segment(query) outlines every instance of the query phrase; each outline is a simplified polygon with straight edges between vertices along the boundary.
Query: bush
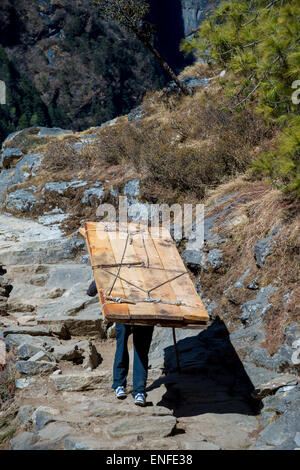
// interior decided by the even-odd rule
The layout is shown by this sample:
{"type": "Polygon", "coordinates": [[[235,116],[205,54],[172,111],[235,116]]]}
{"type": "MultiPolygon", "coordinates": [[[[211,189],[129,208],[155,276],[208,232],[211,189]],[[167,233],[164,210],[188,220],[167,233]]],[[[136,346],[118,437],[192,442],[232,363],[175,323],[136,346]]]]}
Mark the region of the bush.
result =
{"type": "Polygon", "coordinates": [[[299,196],[299,106],[291,100],[293,82],[299,78],[299,67],[300,3],[293,0],[270,1],[258,0],[247,1],[234,0],[230,1],[222,1],[219,6],[204,22],[195,38],[182,44],[182,49],[188,52],[195,50],[201,57],[218,66],[225,67],[235,73],[223,81],[227,94],[234,103],[234,109],[240,109],[253,103],[257,111],[269,122],[277,124],[282,133],[276,151],[260,157],[254,168],[263,176],[269,176],[285,190],[292,192],[295,196],[299,196]]]}

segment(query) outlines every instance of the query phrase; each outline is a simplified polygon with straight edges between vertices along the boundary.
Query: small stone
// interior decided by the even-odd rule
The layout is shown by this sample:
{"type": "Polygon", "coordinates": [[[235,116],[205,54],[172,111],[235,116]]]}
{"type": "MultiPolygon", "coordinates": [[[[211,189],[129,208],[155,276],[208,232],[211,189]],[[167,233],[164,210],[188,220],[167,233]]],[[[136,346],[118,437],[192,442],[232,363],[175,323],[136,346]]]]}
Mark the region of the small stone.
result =
{"type": "Polygon", "coordinates": [[[25,377],[27,378],[22,378],[16,379],[15,384],[17,389],[21,390],[28,387],[29,386],[34,383],[34,379],[30,377],[25,377]]]}
{"type": "Polygon", "coordinates": [[[255,280],[253,281],[246,287],[250,290],[258,290],[259,288],[259,283],[255,280]]]}
{"type": "Polygon", "coordinates": [[[62,374],[62,370],[60,369],[57,370],[52,373],[52,377],[53,376],[61,375],[62,374]]]}
{"type": "Polygon", "coordinates": [[[98,353],[96,348],[94,344],[90,341],[89,341],[86,348],[85,349],[85,358],[83,362],[83,367],[92,370],[98,367],[98,366],[101,362],[101,355],[98,353]]]}
{"type": "Polygon", "coordinates": [[[31,421],[32,416],[36,408],[32,406],[22,406],[19,410],[17,416],[18,421],[22,424],[26,424],[30,421],[31,421]]]}

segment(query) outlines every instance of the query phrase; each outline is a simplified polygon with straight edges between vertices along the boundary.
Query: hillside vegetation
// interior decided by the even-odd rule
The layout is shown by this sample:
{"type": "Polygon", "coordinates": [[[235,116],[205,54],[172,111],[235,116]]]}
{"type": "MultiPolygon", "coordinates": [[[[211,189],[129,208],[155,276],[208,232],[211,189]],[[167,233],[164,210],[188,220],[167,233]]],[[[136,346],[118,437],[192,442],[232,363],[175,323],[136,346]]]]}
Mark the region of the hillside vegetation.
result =
{"type": "Polygon", "coordinates": [[[208,60],[211,65],[225,67],[230,72],[223,81],[224,97],[224,107],[230,109],[233,113],[245,107],[261,115],[269,125],[275,125],[278,130],[276,144],[268,152],[262,153],[252,166],[257,174],[270,176],[278,186],[300,197],[300,124],[298,92],[294,90],[300,77],[299,71],[300,57],[300,3],[293,0],[278,0],[268,1],[264,0],[242,1],[233,0],[231,1],[222,1],[220,5],[204,22],[196,35],[191,41],[183,43],[182,48],[187,52],[196,51],[199,56],[208,60]]]}
{"type": "Polygon", "coordinates": [[[0,7],[1,24],[0,41],[0,80],[5,80],[7,87],[7,105],[0,106],[0,142],[10,132],[34,125],[45,126],[56,126],[76,130],[82,130],[93,125],[99,125],[105,121],[127,112],[141,100],[146,90],[160,88],[166,82],[162,71],[156,62],[140,43],[115,24],[103,21],[96,8],[91,8],[89,0],[49,1],[2,0],[0,7]]]}

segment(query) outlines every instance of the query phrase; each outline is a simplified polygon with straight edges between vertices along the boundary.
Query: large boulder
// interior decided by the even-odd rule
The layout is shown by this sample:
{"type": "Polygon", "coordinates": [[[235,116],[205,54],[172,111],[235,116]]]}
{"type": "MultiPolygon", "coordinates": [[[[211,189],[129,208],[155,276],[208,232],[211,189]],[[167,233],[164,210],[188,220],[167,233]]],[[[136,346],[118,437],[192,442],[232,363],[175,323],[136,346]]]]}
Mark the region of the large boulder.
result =
{"type": "MultiPolygon", "coordinates": [[[[6,196],[5,202],[5,206],[6,210],[14,212],[19,212],[26,213],[31,212],[34,207],[38,204],[38,200],[36,198],[32,193],[27,190],[17,190],[10,193],[6,196]]],[[[36,188],[32,186],[32,190],[36,191],[36,188]]]]}

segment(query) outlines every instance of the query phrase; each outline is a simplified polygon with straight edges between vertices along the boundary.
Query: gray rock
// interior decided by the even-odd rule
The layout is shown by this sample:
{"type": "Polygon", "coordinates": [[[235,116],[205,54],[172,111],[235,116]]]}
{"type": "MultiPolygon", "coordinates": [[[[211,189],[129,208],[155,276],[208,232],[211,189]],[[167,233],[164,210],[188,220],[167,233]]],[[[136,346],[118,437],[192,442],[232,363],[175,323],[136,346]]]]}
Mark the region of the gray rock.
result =
{"type": "Polygon", "coordinates": [[[213,270],[216,270],[222,266],[222,258],[223,254],[221,250],[217,249],[212,249],[208,254],[206,260],[206,265],[210,266],[213,270]]]}
{"type": "Polygon", "coordinates": [[[258,440],[257,445],[261,445],[282,446],[289,441],[294,441],[294,446],[296,448],[295,437],[300,430],[300,411],[299,404],[291,404],[287,411],[281,415],[278,419],[269,424],[261,433],[258,440]]]}
{"type": "Polygon", "coordinates": [[[14,450],[30,450],[35,443],[38,442],[39,438],[40,437],[35,434],[30,432],[24,432],[19,434],[11,440],[10,445],[11,443],[11,449],[14,450]]]}
{"type": "Polygon", "coordinates": [[[60,414],[60,411],[49,407],[41,406],[36,409],[32,415],[32,421],[34,425],[34,430],[35,432],[39,432],[42,428],[48,424],[48,423],[56,421],[60,414]]]}
{"type": "Polygon", "coordinates": [[[6,195],[5,204],[6,210],[11,211],[16,211],[25,213],[31,211],[38,203],[36,197],[30,192],[26,190],[17,190],[6,195]]]}
{"type": "Polygon", "coordinates": [[[134,197],[138,196],[140,193],[140,180],[138,179],[134,179],[130,181],[125,185],[123,192],[125,196],[134,197]]]}
{"type": "Polygon", "coordinates": [[[182,449],[185,450],[193,450],[200,451],[213,450],[213,451],[217,450],[221,450],[221,448],[217,445],[213,443],[199,439],[195,438],[189,438],[188,441],[183,441],[182,444],[182,449]]]}
{"type": "Polygon", "coordinates": [[[101,357],[97,350],[95,346],[91,341],[87,341],[86,344],[80,343],[78,345],[84,349],[84,354],[85,358],[82,365],[85,369],[89,369],[92,370],[98,367],[98,366],[101,362],[101,357]]]}
{"type": "Polygon", "coordinates": [[[22,378],[16,379],[15,384],[17,389],[22,390],[33,384],[35,382],[34,379],[35,378],[29,377],[24,377],[26,378],[22,378]]]}
{"type": "Polygon", "coordinates": [[[43,351],[40,351],[35,354],[35,355],[28,359],[28,361],[34,361],[32,362],[40,361],[53,362],[55,363],[56,361],[54,357],[54,356],[47,352],[43,351]]]}
{"type": "Polygon", "coordinates": [[[113,126],[115,124],[116,120],[116,118],[113,119],[105,122],[99,126],[96,127],[97,131],[99,129],[104,129],[102,128],[113,126]]]}
{"type": "Polygon", "coordinates": [[[270,285],[271,286],[264,287],[259,290],[255,299],[248,301],[241,305],[242,314],[240,318],[243,323],[247,325],[253,323],[259,316],[260,318],[270,309],[271,305],[268,301],[271,294],[275,292],[276,288],[270,285]]]}
{"type": "Polygon", "coordinates": [[[32,406],[28,405],[26,406],[22,406],[19,410],[17,416],[18,421],[22,424],[27,424],[32,418],[32,416],[36,408],[32,406]]]}
{"type": "Polygon", "coordinates": [[[300,326],[298,323],[294,322],[292,322],[286,327],[284,332],[286,343],[288,346],[292,347],[294,342],[300,339],[300,326]]]}
{"type": "Polygon", "coordinates": [[[297,365],[293,359],[295,358],[293,356],[294,350],[286,344],[283,344],[273,356],[272,358],[273,362],[273,367],[278,371],[283,371],[288,369],[292,369],[297,366],[297,365]]]}
{"type": "Polygon", "coordinates": [[[37,362],[29,361],[18,361],[15,366],[17,371],[23,374],[28,375],[34,375],[42,373],[47,373],[52,372],[56,369],[58,368],[57,364],[55,363],[43,361],[35,361],[37,362]]]}
{"type": "Polygon", "coordinates": [[[204,256],[202,251],[198,250],[186,250],[182,253],[182,257],[185,263],[189,266],[193,268],[200,268],[204,263],[204,256]]]}
{"type": "Polygon", "coordinates": [[[2,164],[4,169],[10,168],[14,161],[19,158],[23,156],[23,152],[18,148],[6,148],[2,153],[2,164]]]}
{"type": "Polygon", "coordinates": [[[24,128],[23,130],[17,131],[9,134],[2,143],[2,151],[5,148],[6,144],[10,142],[17,136],[25,132],[24,128]]]}
{"type": "Polygon", "coordinates": [[[3,170],[0,174],[0,197],[2,197],[3,191],[8,188],[14,185],[25,182],[30,176],[35,176],[36,172],[40,166],[43,159],[43,156],[39,154],[27,154],[20,160],[16,163],[15,168],[11,169],[3,170]]]}
{"type": "Polygon", "coordinates": [[[296,385],[298,381],[297,377],[293,375],[289,374],[281,374],[269,381],[258,385],[255,389],[253,393],[253,396],[258,399],[264,398],[266,396],[274,393],[279,389],[288,385],[296,385]]]}
{"type": "Polygon", "coordinates": [[[256,261],[256,263],[258,267],[262,267],[265,263],[265,259],[272,253],[271,247],[276,243],[272,240],[278,232],[280,228],[281,227],[275,227],[267,237],[261,240],[255,244],[254,249],[254,257],[256,261]]]}
{"type": "Polygon", "coordinates": [[[244,360],[243,365],[245,370],[255,389],[259,389],[260,386],[278,377],[278,374],[274,371],[261,367],[259,367],[252,363],[244,360]]]}
{"type": "Polygon", "coordinates": [[[42,351],[42,347],[40,346],[36,346],[33,344],[21,344],[18,348],[17,354],[19,359],[26,360],[30,358],[40,351],[42,351]]]}
{"type": "Polygon", "coordinates": [[[101,401],[97,400],[89,403],[88,408],[90,416],[101,418],[108,418],[112,416],[119,417],[145,416],[172,416],[172,411],[166,408],[160,406],[146,407],[142,408],[138,407],[133,403],[126,403],[126,406],[122,406],[122,403],[113,403],[106,401],[101,401]]]}
{"type": "Polygon", "coordinates": [[[90,436],[77,436],[73,437],[69,436],[64,441],[64,450],[96,450],[101,448],[101,444],[98,439],[94,438],[90,436]]]}
{"type": "Polygon", "coordinates": [[[52,379],[58,391],[64,390],[65,391],[80,391],[98,389],[106,389],[107,385],[111,379],[111,373],[108,371],[100,371],[96,373],[93,372],[89,373],[88,372],[79,374],[67,374],[56,376],[51,376],[51,380],[52,379]]]}
{"type": "Polygon", "coordinates": [[[282,387],[273,395],[269,395],[262,399],[263,405],[264,406],[263,410],[267,412],[274,412],[277,414],[281,414],[285,413],[292,404],[297,404],[298,408],[300,405],[300,386],[299,384],[296,386],[282,387]]]}
{"type": "Polygon", "coordinates": [[[53,325],[52,327],[40,326],[41,325],[35,326],[29,326],[23,325],[25,326],[14,326],[3,329],[3,336],[5,337],[9,335],[20,335],[43,336],[50,336],[57,331],[58,331],[57,335],[65,338],[63,325],[53,325]]]}
{"type": "Polygon", "coordinates": [[[116,422],[106,426],[105,431],[109,438],[119,438],[131,436],[141,436],[144,438],[163,438],[170,435],[176,425],[176,418],[172,416],[167,416],[159,417],[147,416],[149,417],[125,418],[120,419],[116,422]]]}
{"type": "Polygon", "coordinates": [[[83,359],[84,350],[76,345],[78,344],[68,344],[64,345],[59,345],[54,347],[52,351],[53,356],[59,361],[64,360],[68,361],[72,361],[80,359],[83,359]]]}
{"type": "Polygon", "coordinates": [[[263,410],[261,414],[261,421],[263,426],[265,427],[267,426],[277,418],[277,416],[276,412],[272,411],[265,411],[263,410]]]}
{"type": "Polygon", "coordinates": [[[84,204],[86,204],[92,207],[102,202],[103,198],[105,194],[105,191],[103,187],[97,187],[96,185],[91,188],[87,189],[84,193],[83,197],[81,201],[84,204]]]}
{"type": "Polygon", "coordinates": [[[56,448],[63,443],[65,438],[70,434],[74,434],[74,430],[68,424],[62,423],[53,422],[48,424],[41,429],[38,434],[41,440],[48,441],[52,448],[56,448]]]}
{"type": "Polygon", "coordinates": [[[140,122],[144,115],[144,109],[142,105],[131,110],[131,111],[128,115],[128,121],[131,122],[140,122]]]}
{"type": "Polygon", "coordinates": [[[66,214],[61,211],[62,210],[55,208],[57,209],[51,210],[53,211],[46,212],[41,216],[38,219],[39,223],[40,223],[47,226],[55,224],[58,224],[67,219],[72,215],[67,213],[66,214]]]}
{"type": "MultiPolygon", "coordinates": [[[[94,313],[84,312],[80,312],[75,316],[62,316],[58,315],[54,317],[56,322],[60,322],[65,325],[66,329],[71,336],[97,336],[101,338],[105,338],[106,337],[102,319],[99,316],[99,308],[97,305],[98,309],[96,308],[94,313]]],[[[49,318],[38,318],[38,323],[40,324],[51,323],[51,317],[49,314],[49,318]]]]}
{"type": "Polygon", "coordinates": [[[88,183],[87,181],[77,180],[71,180],[73,181],[65,182],[54,182],[46,183],[42,191],[43,192],[49,191],[50,192],[54,192],[58,194],[62,195],[69,189],[75,189],[86,186],[88,183]]]}
{"type": "Polygon", "coordinates": [[[39,131],[40,132],[36,135],[39,137],[60,136],[59,135],[71,134],[74,133],[70,130],[67,130],[59,128],[52,128],[42,127],[38,127],[39,131]]]}
{"type": "Polygon", "coordinates": [[[258,290],[259,288],[259,282],[258,284],[257,280],[252,280],[254,281],[250,282],[248,286],[246,287],[250,290],[258,290]]]}
{"type": "Polygon", "coordinates": [[[15,346],[20,346],[25,343],[29,345],[29,344],[44,349],[44,346],[47,345],[54,346],[60,342],[54,337],[38,336],[32,336],[29,334],[8,334],[5,338],[6,347],[10,350],[15,346]]]}

